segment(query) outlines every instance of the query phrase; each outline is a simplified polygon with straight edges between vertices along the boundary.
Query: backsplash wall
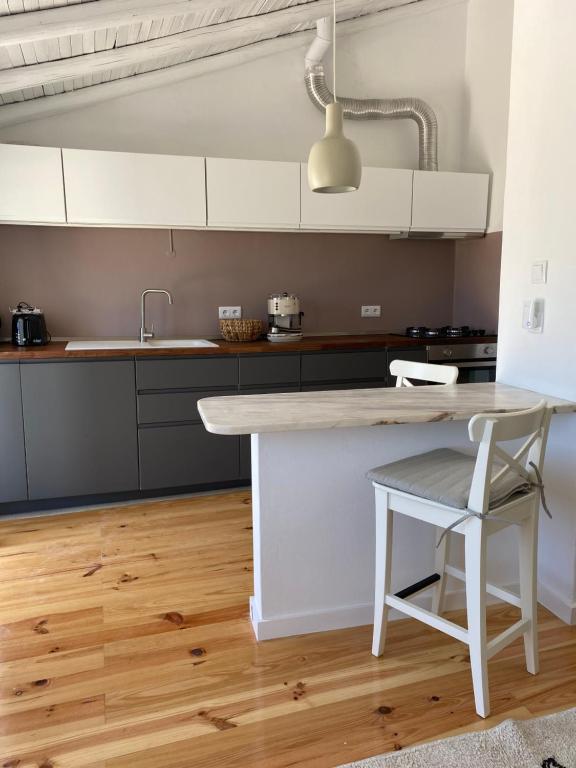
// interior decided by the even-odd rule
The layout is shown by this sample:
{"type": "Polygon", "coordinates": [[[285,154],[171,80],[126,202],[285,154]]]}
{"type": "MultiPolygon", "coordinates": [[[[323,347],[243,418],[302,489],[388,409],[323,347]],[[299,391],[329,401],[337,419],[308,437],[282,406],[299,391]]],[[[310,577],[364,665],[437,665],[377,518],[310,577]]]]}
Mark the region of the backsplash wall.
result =
{"type": "Polygon", "coordinates": [[[454,278],[454,244],[449,241],[392,241],[382,235],[181,231],[173,231],[175,255],[169,253],[169,231],[163,230],[22,226],[0,225],[0,313],[3,337],[9,335],[9,307],[23,299],[45,310],[48,327],[54,337],[136,337],[140,327],[139,306],[141,291],[146,288],[164,288],[173,292],[175,305],[169,306],[165,297],[149,297],[148,324],[154,322],[158,336],[214,337],[218,335],[218,305],[242,305],[243,316],[266,319],[266,298],[270,292],[286,290],[300,295],[305,333],[372,332],[402,329],[409,324],[443,325],[452,322],[454,278]],[[382,304],[382,318],[360,319],[360,304],[382,304]]]}
{"type": "Polygon", "coordinates": [[[500,270],[502,243],[502,231],[489,233],[484,238],[455,240],[454,292],[453,321],[455,325],[466,325],[496,329],[498,325],[500,270]]]}

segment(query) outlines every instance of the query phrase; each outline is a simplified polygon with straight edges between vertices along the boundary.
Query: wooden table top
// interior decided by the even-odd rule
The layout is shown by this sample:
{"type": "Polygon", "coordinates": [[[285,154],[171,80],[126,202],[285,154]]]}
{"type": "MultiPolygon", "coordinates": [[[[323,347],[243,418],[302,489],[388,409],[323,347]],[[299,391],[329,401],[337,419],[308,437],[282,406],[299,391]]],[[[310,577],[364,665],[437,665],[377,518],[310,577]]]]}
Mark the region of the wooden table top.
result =
{"type": "Polygon", "coordinates": [[[512,412],[533,407],[544,398],[555,413],[576,411],[576,403],[500,383],[481,383],[391,388],[306,392],[260,395],[242,395],[205,398],[199,401],[198,408],[206,429],[211,432],[224,435],[326,429],[446,421],[467,420],[476,414],[489,412],[502,413],[512,412]]]}

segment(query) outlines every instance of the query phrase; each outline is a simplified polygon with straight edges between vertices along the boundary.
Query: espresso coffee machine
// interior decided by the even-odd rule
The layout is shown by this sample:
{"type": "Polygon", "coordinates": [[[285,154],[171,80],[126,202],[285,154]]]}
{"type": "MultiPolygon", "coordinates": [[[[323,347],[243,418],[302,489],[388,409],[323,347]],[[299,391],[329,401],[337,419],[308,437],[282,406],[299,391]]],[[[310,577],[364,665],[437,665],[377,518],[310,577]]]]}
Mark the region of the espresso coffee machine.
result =
{"type": "Polygon", "coordinates": [[[303,314],[300,310],[300,302],[297,296],[285,292],[271,294],[268,299],[268,340],[273,342],[294,341],[302,339],[301,320],[303,314]]]}

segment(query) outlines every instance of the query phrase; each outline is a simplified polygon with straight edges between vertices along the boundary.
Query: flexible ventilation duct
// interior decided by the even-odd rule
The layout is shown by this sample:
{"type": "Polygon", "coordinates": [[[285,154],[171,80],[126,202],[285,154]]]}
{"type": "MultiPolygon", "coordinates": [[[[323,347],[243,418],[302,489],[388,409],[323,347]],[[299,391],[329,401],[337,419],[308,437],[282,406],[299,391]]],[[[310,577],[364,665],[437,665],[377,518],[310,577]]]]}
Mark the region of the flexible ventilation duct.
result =
{"type": "MultiPolygon", "coordinates": [[[[361,99],[338,96],[338,101],[342,105],[345,118],[356,120],[401,119],[413,119],[418,126],[419,140],[419,169],[433,171],[438,170],[437,153],[437,120],[433,109],[423,100],[416,98],[372,99],[361,99]]],[[[313,104],[323,111],[329,103],[334,101],[333,95],[327,85],[322,61],[332,42],[330,17],[318,20],[316,37],[309,49],[305,61],[305,82],[308,94],[313,104]]]]}

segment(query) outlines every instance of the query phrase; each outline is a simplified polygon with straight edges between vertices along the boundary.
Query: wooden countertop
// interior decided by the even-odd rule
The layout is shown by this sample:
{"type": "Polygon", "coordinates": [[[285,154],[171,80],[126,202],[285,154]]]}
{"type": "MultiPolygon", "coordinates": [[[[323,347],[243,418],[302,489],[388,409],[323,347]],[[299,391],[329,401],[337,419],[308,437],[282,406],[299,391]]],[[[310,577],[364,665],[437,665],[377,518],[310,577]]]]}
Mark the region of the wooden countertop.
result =
{"type": "Polygon", "coordinates": [[[243,395],[205,398],[199,401],[198,408],[206,429],[210,432],[226,435],[322,429],[463,420],[467,420],[477,413],[486,412],[506,413],[532,407],[544,398],[555,412],[576,412],[576,403],[499,383],[452,385],[309,392],[261,395],[243,395]]]}
{"type": "Polygon", "coordinates": [[[265,340],[245,343],[232,343],[219,339],[214,339],[218,347],[187,348],[104,350],[87,350],[65,351],[67,341],[55,341],[45,346],[31,347],[16,347],[8,343],[0,343],[0,361],[14,360],[18,361],[52,359],[101,358],[124,357],[165,357],[231,355],[294,352],[341,350],[394,347],[418,347],[434,344],[482,343],[491,344],[497,341],[496,336],[471,337],[447,340],[414,339],[392,334],[358,334],[346,335],[310,336],[296,342],[271,343],[265,340]]]}

